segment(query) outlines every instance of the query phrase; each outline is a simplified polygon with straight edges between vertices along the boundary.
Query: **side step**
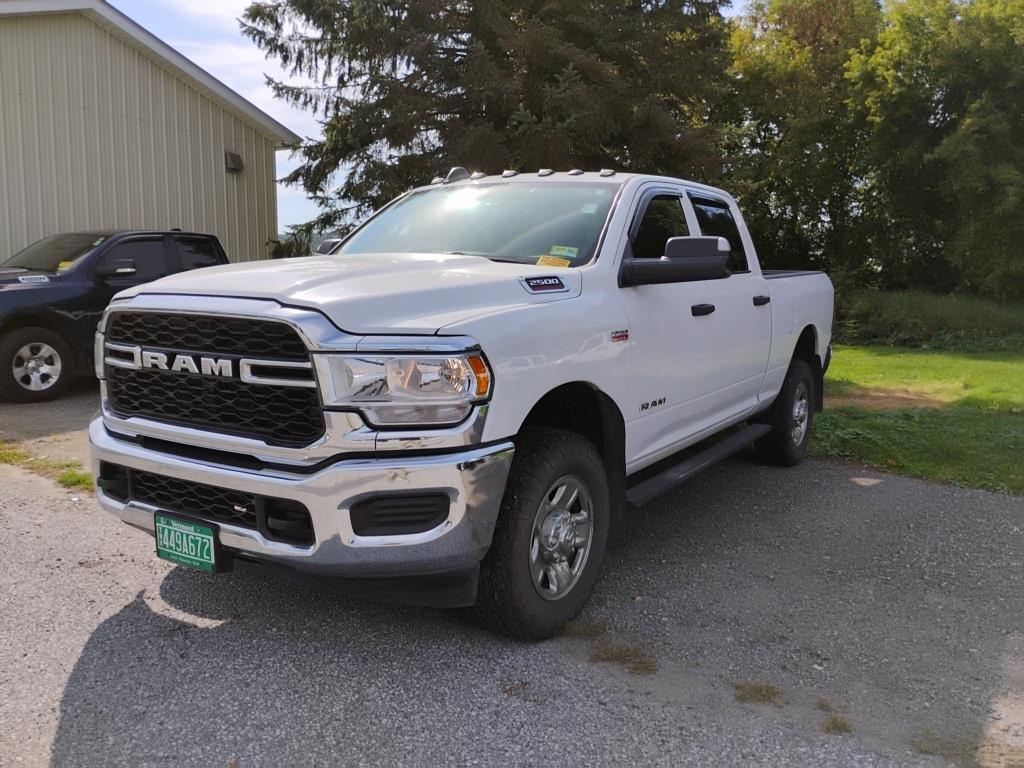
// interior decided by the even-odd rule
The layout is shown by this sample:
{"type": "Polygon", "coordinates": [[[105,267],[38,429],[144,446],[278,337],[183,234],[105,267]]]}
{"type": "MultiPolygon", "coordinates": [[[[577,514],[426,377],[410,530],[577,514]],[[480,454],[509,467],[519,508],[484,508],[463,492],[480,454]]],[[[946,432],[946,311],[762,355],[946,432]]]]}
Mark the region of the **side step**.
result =
{"type": "Polygon", "coordinates": [[[689,479],[698,473],[725,459],[771,431],[771,426],[764,424],[751,424],[696,453],[687,456],[678,463],[664,470],[628,489],[626,493],[627,501],[639,507],[665,492],[689,479]]]}

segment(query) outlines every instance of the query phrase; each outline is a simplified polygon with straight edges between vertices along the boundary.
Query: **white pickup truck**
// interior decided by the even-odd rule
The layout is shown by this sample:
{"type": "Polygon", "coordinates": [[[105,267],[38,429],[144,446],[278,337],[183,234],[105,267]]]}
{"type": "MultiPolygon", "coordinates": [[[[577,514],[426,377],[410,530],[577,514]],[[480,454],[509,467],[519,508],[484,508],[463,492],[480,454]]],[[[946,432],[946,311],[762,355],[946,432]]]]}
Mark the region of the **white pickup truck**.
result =
{"type": "Polygon", "coordinates": [[[436,606],[470,606],[491,626],[523,638],[549,637],[578,612],[595,584],[609,536],[631,502],[638,505],[752,442],[769,461],[792,466],[805,455],[829,357],[834,290],[824,273],[763,271],[735,200],[721,190],[679,179],[611,172],[470,174],[456,167],[445,178],[402,195],[359,226],[328,256],[229,265],[176,275],[120,293],[105,312],[95,342],[103,408],[89,428],[100,505],[155,538],[158,556],[213,572],[248,564],[318,577],[363,595],[436,606]]]}

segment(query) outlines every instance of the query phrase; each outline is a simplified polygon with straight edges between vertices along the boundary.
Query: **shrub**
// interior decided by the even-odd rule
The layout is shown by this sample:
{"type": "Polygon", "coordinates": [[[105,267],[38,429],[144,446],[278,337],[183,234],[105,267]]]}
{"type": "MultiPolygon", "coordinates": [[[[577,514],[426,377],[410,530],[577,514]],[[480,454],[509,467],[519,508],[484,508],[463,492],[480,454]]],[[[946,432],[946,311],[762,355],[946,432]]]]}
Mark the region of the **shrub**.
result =
{"type": "Polygon", "coordinates": [[[1024,304],[1001,303],[974,297],[951,295],[937,295],[919,291],[884,292],[862,290],[841,294],[838,298],[836,341],[851,344],[875,344],[957,350],[1024,352],[1024,304]]]}

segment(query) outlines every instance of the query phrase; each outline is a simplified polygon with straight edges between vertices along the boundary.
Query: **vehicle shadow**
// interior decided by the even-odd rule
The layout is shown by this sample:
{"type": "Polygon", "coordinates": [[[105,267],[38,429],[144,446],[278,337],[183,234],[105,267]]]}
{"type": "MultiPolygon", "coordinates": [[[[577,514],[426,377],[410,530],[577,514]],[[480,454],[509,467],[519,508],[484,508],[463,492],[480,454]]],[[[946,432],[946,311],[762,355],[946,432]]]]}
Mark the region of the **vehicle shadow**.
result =
{"type": "MultiPolygon", "coordinates": [[[[626,761],[637,743],[685,743],[714,755],[716,737],[757,749],[766,727],[822,740],[820,699],[828,698],[854,725],[856,743],[871,751],[907,756],[921,732],[975,745],[1007,661],[1005,640],[1024,608],[1020,579],[1006,576],[1015,556],[1008,545],[1024,503],[971,491],[973,521],[984,528],[968,547],[963,516],[948,517],[944,487],[876,475],[845,465],[817,461],[789,471],[760,466],[744,455],[631,514],[625,539],[611,552],[594,596],[580,621],[586,631],[538,644],[517,643],[481,630],[453,612],[366,603],[252,572],[212,576],[180,568],[168,572],[156,594],[145,590],[93,631],[65,686],[50,764],[55,767],[110,765],[237,765],[460,764],[502,753],[506,764],[534,764],[555,754],[573,755],[582,738],[604,764],[626,761]],[[634,645],[649,653],[659,668],[641,677],[590,656],[602,641],[634,645]],[[733,684],[742,680],[764,681],[783,690],[781,705],[756,710],[733,701],[733,684]]],[[[721,755],[702,765],[731,764],[721,755]]]]}

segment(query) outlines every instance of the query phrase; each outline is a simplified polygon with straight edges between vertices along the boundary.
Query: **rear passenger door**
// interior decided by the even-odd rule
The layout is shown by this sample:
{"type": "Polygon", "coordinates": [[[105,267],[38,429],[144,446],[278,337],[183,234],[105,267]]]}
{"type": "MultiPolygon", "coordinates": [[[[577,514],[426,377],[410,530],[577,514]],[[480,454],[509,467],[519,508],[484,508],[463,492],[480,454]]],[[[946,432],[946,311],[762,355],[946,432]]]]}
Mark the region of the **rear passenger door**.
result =
{"type": "Polygon", "coordinates": [[[738,215],[734,203],[704,190],[688,189],[687,194],[700,235],[725,237],[731,248],[729,262],[731,276],[725,279],[712,281],[709,287],[709,301],[714,304],[720,321],[716,326],[718,357],[716,368],[719,384],[719,404],[724,415],[732,416],[755,407],[768,362],[772,333],[772,316],[770,304],[761,302],[768,296],[764,279],[752,255],[748,254],[737,223],[738,215]]]}

